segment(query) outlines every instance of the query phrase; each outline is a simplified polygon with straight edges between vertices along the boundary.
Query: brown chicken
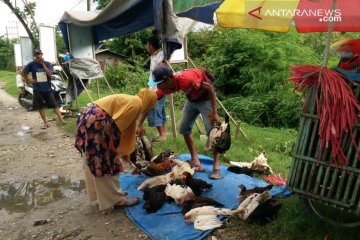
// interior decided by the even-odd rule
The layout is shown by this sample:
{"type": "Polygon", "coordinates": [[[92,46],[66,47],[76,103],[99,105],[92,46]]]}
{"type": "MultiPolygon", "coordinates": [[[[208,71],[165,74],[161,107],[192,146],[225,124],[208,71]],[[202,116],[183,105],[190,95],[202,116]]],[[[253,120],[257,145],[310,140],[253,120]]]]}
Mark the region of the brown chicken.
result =
{"type": "Polygon", "coordinates": [[[140,168],[140,171],[149,176],[157,176],[162,175],[171,171],[172,164],[171,160],[168,159],[161,163],[149,162],[147,162],[147,165],[140,168]]]}
{"type": "Polygon", "coordinates": [[[151,159],[151,161],[155,163],[159,163],[163,162],[168,159],[169,159],[173,156],[174,152],[173,153],[170,149],[166,149],[168,150],[162,152],[156,156],[151,159]]]}

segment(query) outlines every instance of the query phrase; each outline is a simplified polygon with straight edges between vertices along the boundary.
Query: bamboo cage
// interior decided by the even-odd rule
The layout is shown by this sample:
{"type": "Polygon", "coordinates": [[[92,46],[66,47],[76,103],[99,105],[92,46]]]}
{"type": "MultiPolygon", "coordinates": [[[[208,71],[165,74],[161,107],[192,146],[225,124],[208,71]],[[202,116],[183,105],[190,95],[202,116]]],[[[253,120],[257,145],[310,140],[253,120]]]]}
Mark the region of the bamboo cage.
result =
{"type": "MultiPolygon", "coordinates": [[[[360,161],[356,153],[356,149],[351,142],[349,134],[344,135],[341,144],[348,161],[344,166],[336,166],[332,160],[331,148],[324,148],[322,158],[318,159],[320,147],[320,141],[318,133],[319,121],[317,116],[316,97],[316,89],[313,88],[308,91],[306,105],[304,110],[301,114],[299,131],[294,150],[292,163],[290,169],[287,183],[290,188],[299,195],[308,199],[321,202],[336,208],[342,209],[359,216],[360,212],[360,161]]],[[[360,121],[359,119],[353,129],[352,133],[358,148],[360,151],[360,121]]],[[[355,97],[360,101],[360,86],[353,86],[355,97]]]]}

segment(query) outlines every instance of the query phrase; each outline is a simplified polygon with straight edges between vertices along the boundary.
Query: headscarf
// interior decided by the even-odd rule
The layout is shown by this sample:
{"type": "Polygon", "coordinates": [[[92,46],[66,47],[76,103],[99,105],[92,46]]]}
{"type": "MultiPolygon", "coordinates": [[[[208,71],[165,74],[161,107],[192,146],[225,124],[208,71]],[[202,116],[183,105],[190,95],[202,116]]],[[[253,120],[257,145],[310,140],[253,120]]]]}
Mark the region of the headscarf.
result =
{"type": "Polygon", "coordinates": [[[104,110],[115,122],[120,131],[121,135],[120,145],[118,151],[121,155],[127,155],[135,150],[136,132],[136,122],[139,117],[141,113],[146,112],[153,108],[155,104],[157,99],[157,95],[153,90],[147,89],[141,89],[137,95],[117,94],[107,96],[96,101],[94,103],[104,110]]]}
{"type": "Polygon", "coordinates": [[[142,88],[137,94],[137,96],[141,99],[142,103],[142,112],[147,112],[156,105],[157,97],[156,92],[150,89],[142,88]]]}

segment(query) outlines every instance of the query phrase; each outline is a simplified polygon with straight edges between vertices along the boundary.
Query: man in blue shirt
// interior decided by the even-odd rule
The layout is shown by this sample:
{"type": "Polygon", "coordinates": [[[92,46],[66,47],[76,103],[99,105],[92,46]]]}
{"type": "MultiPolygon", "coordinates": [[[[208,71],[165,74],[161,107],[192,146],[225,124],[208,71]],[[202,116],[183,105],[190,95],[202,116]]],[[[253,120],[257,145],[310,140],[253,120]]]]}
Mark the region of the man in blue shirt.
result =
{"type": "Polygon", "coordinates": [[[44,107],[53,108],[61,124],[65,123],[63,119],[60,111],[51,88],[51,77],[54,70],[50,63],[44,60],[42,51],[39,49],[34,49],[34,60],[26,65],[22,70],[21,74],[27,82],[33,84],[33,109],[38,110],[44,124],[42,128],[44,129],[48,127],[48,123],[45,114],[44,107]],[[31,74],[31,78],[27,77],[30,72],[31,74]]]}

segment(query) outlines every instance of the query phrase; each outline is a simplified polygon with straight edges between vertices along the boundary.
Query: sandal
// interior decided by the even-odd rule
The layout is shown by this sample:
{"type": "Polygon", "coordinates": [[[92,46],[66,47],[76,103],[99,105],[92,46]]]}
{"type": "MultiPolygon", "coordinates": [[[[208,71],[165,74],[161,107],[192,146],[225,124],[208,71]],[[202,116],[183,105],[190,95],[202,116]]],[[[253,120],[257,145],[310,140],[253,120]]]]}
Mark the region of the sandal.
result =
{"type": "Polygon", "coordinates": [[[116,209],[121,208],[134,206],[139,204],[140,203],[140,199],[137,197],[136,197],[132,199],[127,199],[125,203],[119,204],[115,204],[114,207],[116,209]]]}
{"type": "Polygon", "coordinates": [[[42,129],[46,129],[50,126],[47,124],[40,127],[42,129]]]}
{"type": "Polygon", "coordinates": [[[213,169],[210,175],[209,176],[210,179],[220,179],[222,178],[222,174],[220,170],[221,169],[213,169]]]}
{"type": "Polygon", "coordinates": [[[197,165],[195,164],[190,160],[185,161],[190,165],[190,167],[194,169],[194,171],[199,172],[204,172],[207,170],[201,165],[203,164],[197,165]]]}

